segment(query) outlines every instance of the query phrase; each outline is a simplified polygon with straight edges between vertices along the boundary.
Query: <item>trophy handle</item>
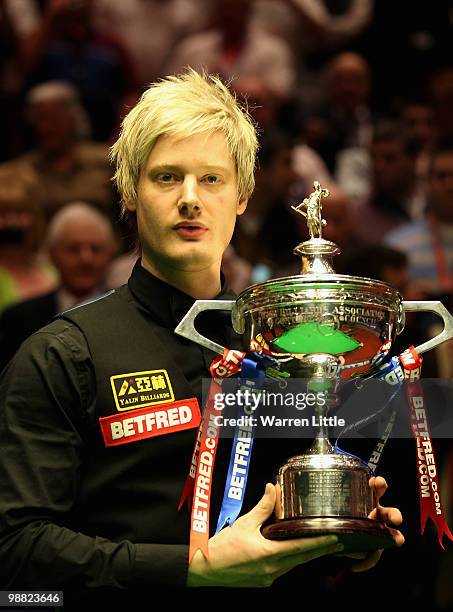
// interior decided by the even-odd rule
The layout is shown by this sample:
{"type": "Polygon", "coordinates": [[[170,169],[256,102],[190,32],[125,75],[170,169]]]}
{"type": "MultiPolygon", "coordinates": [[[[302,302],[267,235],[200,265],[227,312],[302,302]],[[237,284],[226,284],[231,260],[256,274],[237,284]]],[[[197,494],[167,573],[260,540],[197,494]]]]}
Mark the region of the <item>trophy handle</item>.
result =
{"type": "Polygon", "coordinates": [[[190,309],[175,329],[175,333],[217,353],[223,354],[225,349],[222,345],[216,343],[198,332],[195,327],[195,320],[200,313],[211,310],[232,311],[236,300],[197,300],[190,309]]]}
{"type": "Polygon", "coordinates": [[[420,354],[434,348],[453,337],[453,317],[444,305],[439,301],[403,301],[402,305],[404,312],[433,312],[443,319],[444,329],[440,334],[416,347],[415,350],[420,354]]]}

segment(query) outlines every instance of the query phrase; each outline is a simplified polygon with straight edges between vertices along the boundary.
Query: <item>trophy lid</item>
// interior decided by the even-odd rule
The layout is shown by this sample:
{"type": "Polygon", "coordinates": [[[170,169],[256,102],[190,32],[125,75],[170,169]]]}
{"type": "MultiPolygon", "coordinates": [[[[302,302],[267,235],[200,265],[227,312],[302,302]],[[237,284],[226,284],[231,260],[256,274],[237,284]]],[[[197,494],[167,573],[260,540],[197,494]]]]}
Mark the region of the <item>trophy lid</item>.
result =
{"type": "Polygon", "coordinates": [[[322,197],[329,197],[329,190],[321,187],[318,181],[313,182],[314,191],[297,206],[292,206],[291,208],[306,218],[310,239],[299,244],[294,250],[294,254],[299,255],[302,261],[301,274],[334,274],[335,271],[332,265],[332,257],[340,253],[340,248],[334,243],[322,238],[322,228],[327,224],[326,220],[322,218],[322,197]]]}

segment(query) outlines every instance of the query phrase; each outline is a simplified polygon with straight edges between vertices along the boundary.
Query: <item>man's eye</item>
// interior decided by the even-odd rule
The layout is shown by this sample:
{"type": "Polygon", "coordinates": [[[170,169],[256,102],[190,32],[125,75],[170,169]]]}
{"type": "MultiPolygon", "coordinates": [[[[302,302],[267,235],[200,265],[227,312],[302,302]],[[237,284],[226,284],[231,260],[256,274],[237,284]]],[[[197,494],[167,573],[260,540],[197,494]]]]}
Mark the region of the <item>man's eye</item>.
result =
{"type": "Polygon", "coordinates": [[[215,184],[220,182],[220,177],[219,177],[216,175],[207,175],[203,180],[208,183],[211,184],[215,184]]]}
{"type": "Polygon", "coordinates": [[[166,183],[171,183],[177,181],[176,176],[170,173],[161,173],[156,177],[159,182],[166,183]]]}

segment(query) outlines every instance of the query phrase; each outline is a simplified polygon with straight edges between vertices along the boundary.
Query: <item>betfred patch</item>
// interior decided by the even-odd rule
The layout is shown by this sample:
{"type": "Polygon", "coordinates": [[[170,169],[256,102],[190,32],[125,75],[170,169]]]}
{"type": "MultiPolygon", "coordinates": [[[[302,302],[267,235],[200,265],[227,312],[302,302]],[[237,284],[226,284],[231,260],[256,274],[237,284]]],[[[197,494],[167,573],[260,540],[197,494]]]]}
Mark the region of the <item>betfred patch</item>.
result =
{"type": "Polygon", "coordinates": [[[157,405],[174,401],[174,395],[168,374],[166,370],[162,370],[145,371],[111,376],[110,380],[117,410],[124,411],[135,409],[145,406],[157,405]]]}
{"type": "Polygon", "coordinates": [[[202,418],[197,398],[190,398],[155,407],[148,407],[137,410],[131,415],[120,415],[116,414],[100,418],[99,420],[104,441],[106,447],[116,446],[158,436],[198,427],[202,418]]]}

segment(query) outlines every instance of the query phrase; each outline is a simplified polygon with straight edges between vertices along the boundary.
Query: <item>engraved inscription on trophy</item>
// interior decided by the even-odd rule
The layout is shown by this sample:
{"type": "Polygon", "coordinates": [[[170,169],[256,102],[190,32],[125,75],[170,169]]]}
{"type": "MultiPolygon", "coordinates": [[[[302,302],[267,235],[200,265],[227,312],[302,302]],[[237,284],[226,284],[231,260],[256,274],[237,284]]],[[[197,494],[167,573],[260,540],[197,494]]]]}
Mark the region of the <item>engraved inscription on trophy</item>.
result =
{"type": "Polygon", "coordinates": [[[321,514],[327,516],[340,516],[345,514],[345,508],[350,508],[351,490],[350,483],[339,470],[330,470],[327,469],[320,471],[307,472],[307,479],[304,486],[300,485],[301,487],[300,493],[303,500],[303,512],[305,516],[318,516],[321,514]]]}

